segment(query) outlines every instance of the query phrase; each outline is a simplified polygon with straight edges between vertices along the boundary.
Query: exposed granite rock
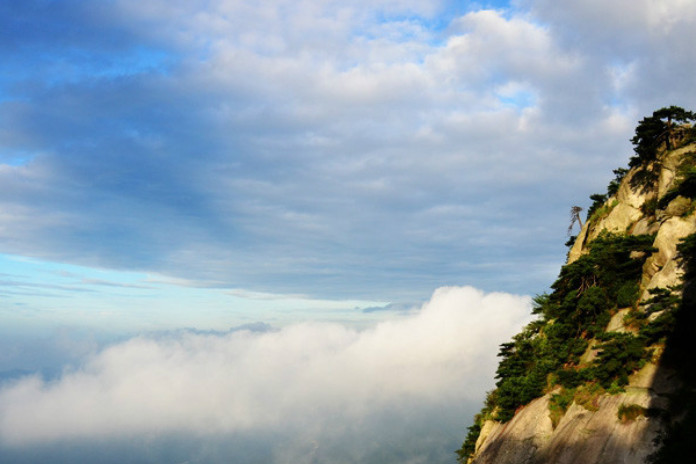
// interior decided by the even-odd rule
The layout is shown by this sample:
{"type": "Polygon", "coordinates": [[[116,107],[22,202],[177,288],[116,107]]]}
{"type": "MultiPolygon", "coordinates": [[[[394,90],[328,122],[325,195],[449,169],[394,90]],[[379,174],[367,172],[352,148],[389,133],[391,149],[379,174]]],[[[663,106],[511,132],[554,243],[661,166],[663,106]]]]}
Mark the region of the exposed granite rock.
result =
{"type": "Polygon", "coordinates": [[[658,196],[662,198],[672,186],[675,179],[678,167],[685,154],[694,152],[696,149],[696,144],[690,144],[678,149],[665,153],[663,157],[660,160],[660,170],[658,182],[658,196]]]}
{"type": "Polygon", "coordinates": [[[609,323],[606,328],[606,331],[613,332],[626,332],[627,330],[624,324],[623,319],[627,315],[631,308],[623,308],[613,315],[609,323]]]}
{"type": "Polygon", "coordinates": [[[621,394],[598,397],[596,411],[591,411],[575,403],[570,406],[554,431],[548,412],[549,395],[536,399],[519,411],[511,421],[505,424],[493,424],[488,427],[489,432],[478,448],[476,457],[472,462],[476,464],[582,464],[595,463],[599,464],[640,463],[655,449],[652,441],[659,429],[659,425],[643,416],[627,423],[622,422],[618,416],[618,408],[623,404],[633,404],[648,408],[653,402],[653,395],[649,389],[634,387],[621,394]]]}
{"type": "Polygon", "coordinates": [[[692,204],[691,200],[682,196],[678,196],[673,200],[671,201],[665,210],[665,216],[669,217],[676,216],[682,216],[686,214],[691,208],[692,204]]]}
{"type": "Polygon", "coordinates": [[[569,264],[577,260],[585,251],[585,247],[584,246],[586,241],[589,228],[589,224],[585,223],[582,228],[568,254],[567,262],[569,264]]]}
{"type": "Polygon", "coordinates": [[[496,423],[489,427],[489,435],[477,444],[477,453],[479,457],[473,461],[477,464],[521,464],[531,463],[537,455],[539,448],[545,446],[550,440],[553,434],[552,422],[549,416],[548,404],[550,395],[546,395],[533,401],[516,414],[510,422],[503,424],[496,423]]]}
{"type": "Polygon", "coordinates": [[[681,217],[670,217],[662,222],[658,231],[653,246],[658,250],[647,259],[643,270],[642,285],[645,290],[642,296],[643,300],[649,297],[648,290],[657,287],[666,287],[677,284],[680,280],[683,272],[677,259],[677,246],[681,239],[696,232],[696,215],[693,214],[685,218],[681,217]]]}

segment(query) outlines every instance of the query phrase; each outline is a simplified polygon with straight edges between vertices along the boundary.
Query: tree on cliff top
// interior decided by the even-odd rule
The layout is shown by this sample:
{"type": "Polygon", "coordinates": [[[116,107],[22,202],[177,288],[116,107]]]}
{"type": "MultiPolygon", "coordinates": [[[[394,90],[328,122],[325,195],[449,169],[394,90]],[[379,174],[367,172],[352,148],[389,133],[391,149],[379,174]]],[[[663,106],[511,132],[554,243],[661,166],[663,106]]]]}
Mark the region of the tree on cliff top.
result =
{"type": "Polygon", "coordinates": [[[696,115],[692,112],[676,106],[672,106],[662,108],[653,112],[652,116],[643,118],[636,128],[634,137],[631,140],[634,146],[635,156],[630,159],[629,166],[636,167],[652,161],[656,158],[658,148],[664,143],[668,149],[673,149],[675,145],[675,140],[680,127],[688,122],[696,120],[696,115]]]}

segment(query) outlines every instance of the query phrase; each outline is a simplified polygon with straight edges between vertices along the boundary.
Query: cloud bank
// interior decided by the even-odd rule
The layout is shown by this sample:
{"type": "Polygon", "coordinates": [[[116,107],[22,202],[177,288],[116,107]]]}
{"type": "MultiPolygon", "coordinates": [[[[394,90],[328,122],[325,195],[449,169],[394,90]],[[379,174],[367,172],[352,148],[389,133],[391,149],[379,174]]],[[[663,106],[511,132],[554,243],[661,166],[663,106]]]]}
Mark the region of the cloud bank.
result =
{"type": "Polygon", "coordinates": [[[530,298],[498,293],[487,294],[470,287],[439,288],[421,309],[405,318],[381,323],[372,328],[360,331],[335,324],[301,323],[275,331],[235,331],[225,335],[192,333],[155,337],[139,337],[111,346],[93,355],[79,368],[66,369],[61,377],[47,382],[38,377],[25,377],[0,388],[0,457],[26,463],[47,455],[59,462],[100,453],[108,463],[129,456],[130,462],[155,462],[166,457],[183,462],[448,462],[461,441],[470,414],[479,407],[484,390],[490,387],[498,345],[518,330],[529,318],[530,298]]]}

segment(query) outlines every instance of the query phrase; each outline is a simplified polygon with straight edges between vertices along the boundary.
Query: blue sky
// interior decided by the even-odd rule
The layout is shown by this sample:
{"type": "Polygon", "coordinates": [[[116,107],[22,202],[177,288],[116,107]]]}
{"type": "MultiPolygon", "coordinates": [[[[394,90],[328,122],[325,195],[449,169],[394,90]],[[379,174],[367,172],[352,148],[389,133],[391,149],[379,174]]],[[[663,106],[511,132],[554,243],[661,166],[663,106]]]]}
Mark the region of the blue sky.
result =
{"type": "MultiPolygon", "coordinates": [[[[307,322],[360,331],[397,323],[406,331],[440,288],[474,288],[486,295],[510,294],[511,320],[520,321],[518,306],[550,285],[563,261],[570,206],[588,206],[590,194],[604,191],[615,168],[626,165],[631,152],[630,139],[637,121],[657,108],[673,104],[695,109],[696,5],[685,0],[580,0],[446,1],[224,0],[0,1],[0,336],[0,370],[6,378],[25,372],[56,372],[103,358],[105,348],[140,336],[189,330],[214,337],[259,322],[282,332],[307,322]]],[[[484,297],[465,296],[460,306],[473,315],[484,297]]],[[[491,359],[474,370],[488,378],[495,360],[491,359]]],[[[0,408],[17,391],[0,389],[0,408]]],[[[471,400],[477,406],[486,386],[477,386],[471,400]]],[[[513,329],[490,335],[499,344],[513,329]]],[[[472,315],[471,331],[487,324],[472,315]]]]}
{"type": "MultiPolygon", "coordinates": [[[[694,56],[684,40],[690,33],[690,9],[678,2],[601,9],[589,1],[572,6],[539,2],[384,2],[344,5],[332,2],[265,2],[255,7],[244,2],[89,2],[67,1],[3,2],[0,154],[3,210],[0,251],[8,256],[32,258],[36,266],[81,265],[83,274],[108,270],[116,281],[154,274],[182,285],[321,299],[400,303],[424,301],[437,286],[469,284],[485,290],[532,294],[545,290],[563,259],[568,206],[587,203],[589,194],[605,189],[613,168],[624,165],[631,151],[628,141],[636,121],[657,107],[673,103],[687,106],[693,96],[687,76],[694,56]]],[[[54,303],[17,296],[7,279],[11,303],[44,308],[54,303]]],[[[149,289],[143,300],[175,290],[149,289]]],[[[51,286],[53,277],[45,273],[43,283],[51,286]]],[[[74,301],[85,296],[75,287],[74,301]]]]}
{"type": "MultiPolygon", "coordinates": [[[[519,192],[536,184],[537,178],[516,179],[508,188],[489,188],[490,182],[518,175],[485,158],[504,157],[505,147],[493,146],[484,154],[487,134],[467,133],[466,125],[478,116],[519,124],[519,104],[533,102],[534,89],[497,68],[507,63],[483,63],[472,83],[464,81],[438,88],[437,79],[451,79],[460,74],[446,44],[433,45],[429,40],[444,33],[423,28],[440,12],[461,9],[451,5],[384,5],[397,19],[389,23],[378,9],[348,8],[349,12],[295,11],[282,19],[266,12],[243,11],[262,23],[241,31],[243,19],[218,19],[212,10],[199,22],[176,16],[178,9],[197,9],[195,4],[141,8],[129,3],[111,5],[117,13],[82,2],[49,2],[37,7],[28,2],[3,15],[17,46],[7,51],[10,70],[4,86],[2,155],[16,184],[8,186],[4,197],[11,206],[26,208],[30,218],[13,217],[1,251],[58,262],[131,271],[155,272],[255,291],[308,294],[321,297],[422,298],[439,284],[469,282],[491,289],[525,290],[529,283],[512,284],[510,262],[525,253],[500,235],[518,228],[505,222],[538,222],[514,204],[519,192]],[[503,269],[492,279],[483,268],[497,261],[503,269]],[[331,27],[341,14],[349,15],[338,32],[331,27]]],[[[486,12],[487,18],[462,20],[466,27],[514,27],[496,13],[486,12]]],[[[530,242],[548,261],[560,256],[559,248],[530,242]]],[[[450,21],[449,41],[462,39],[450,21]]],[[[293,7],[277,4],[277,15],[293,7]]],[[[547,274],[530,283],[536,290],[547,274]]],[[[544,35],[534,25],[527,33],[544,35]]]]}

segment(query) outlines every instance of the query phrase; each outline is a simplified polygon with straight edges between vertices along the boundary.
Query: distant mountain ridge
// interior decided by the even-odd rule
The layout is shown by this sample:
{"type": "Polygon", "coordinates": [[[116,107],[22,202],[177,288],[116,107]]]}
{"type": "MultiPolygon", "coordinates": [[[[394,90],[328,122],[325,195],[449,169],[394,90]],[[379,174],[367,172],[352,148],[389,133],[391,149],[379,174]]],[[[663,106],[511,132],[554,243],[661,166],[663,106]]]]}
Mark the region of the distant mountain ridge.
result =
{"type": "MultiPolygon", "coordinates": [[[[693,432],[696,421],[696,377],[689,365],[696,354],[696,137],[695,114],[674,106],[656,111],[641,121],[632,140],[635,153],[626,169],[618,169],[605,194],[592,194],[593,204],[578,235],[569,241],[568,259],[550,293],[536,297],[533,313],[539,317],[508,343],[502,344],[495,391],[489,392],[484,409],[477,415],[458,454],[460,464],[530,464],[553,463],[581,464],[656,463],[678,462],[679,456],[694,456],[693,432]]],[[[570,214],[579,218],[576,207],[570,214]]]]}

